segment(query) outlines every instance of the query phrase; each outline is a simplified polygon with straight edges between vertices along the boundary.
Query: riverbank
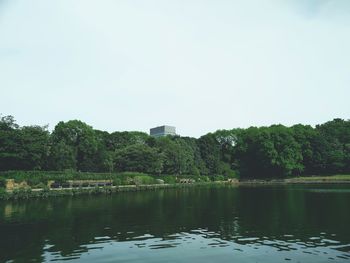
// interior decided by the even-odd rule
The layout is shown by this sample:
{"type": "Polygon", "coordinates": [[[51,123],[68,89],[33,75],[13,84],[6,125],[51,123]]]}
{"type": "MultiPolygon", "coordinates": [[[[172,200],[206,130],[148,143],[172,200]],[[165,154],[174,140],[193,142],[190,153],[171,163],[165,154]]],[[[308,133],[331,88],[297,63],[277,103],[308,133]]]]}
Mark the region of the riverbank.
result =
{"type": "Polygon", "coordinates": [[[265,185],[309,184],[350,184],[350,175],[314,176],[288,178],[286,179],[253,179],[245,180],[229,179],[218,176],[214,177],[200,176],[192,176],[188,175],[184,176],[154,176],[145,174],[137,173],[101,174],[96,173],[60,172],[23,172],[15,171],[0,174],[6,177],[5,181],[10,182],[16,186],[12,189],[5,187],[0,187],[0,200],[10,200],[36,198],[42,198],[64,196],[92,195],[103,194],[111,194],[121,192],[144,191],[173,188],[181,188],[202,186],[217,185],[252,186],[265,185]],[[57,188],[54,188],[52,182],[56,182],[57,188]],[[85,186],[94,182],[94,186],[85,186]],[[99,185],[102,181],[103,186],[99,185]]]}
{"type": "Polygon", "coordinates": [[[72,171],[9,171],[0,173],[0,199],[13,199],[42,198],[52,196],[88,194],[111,193],[125,191],[135,191],[183,187],[213,184],[218,184],[218,181],[224,181],[224,176],[218,176],[180,175],[156,175],[133,172],[109,173],[91,173],[72,171]]]}
{"type": "Polygon", "coordinates": [[[241,180],[239,181],[239,185],[267,184],[321,184],[325,183],[330,184],[350,184],[350,175],[332,175],[328,176],[308,176],[298,177],[283,179],[257,179],[241,180]]]}
{"type": "Polygon", "coordinates": [[[61,188],[53,189],[45,188],[43,189],[39,188],[35,189],[27,188],[20,188],[12,190],[4,190],[0,192],[0,200],[19,200],[35,198],[39,199],[43,198],[65,196],[95,195],[104,194],[113,194],[123,192],[151,191],[163,189],[185,188],[205,186],[217,186],[227,184],[227,182],[221,181],[214,182],[209,182],[181,184],[177,183],[173,184],[162,184],[140,185],[131,185],[113,186],[95,187],[73,188],[61,188]]]}

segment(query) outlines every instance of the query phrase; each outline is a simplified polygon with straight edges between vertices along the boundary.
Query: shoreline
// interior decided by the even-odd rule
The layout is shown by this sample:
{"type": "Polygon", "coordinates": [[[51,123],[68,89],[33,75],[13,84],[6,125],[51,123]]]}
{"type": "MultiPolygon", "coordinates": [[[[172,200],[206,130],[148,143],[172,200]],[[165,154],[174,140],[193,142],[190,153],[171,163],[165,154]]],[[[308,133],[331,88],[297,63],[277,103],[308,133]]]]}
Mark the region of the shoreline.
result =
{"type": "Polygon", "coordinates": [[[161,189],[166,189],[185,188],[205,186],[233,186],[237,187],[242,186],[254,186],[277,185],[296,185],[325,184],[350,184],[350,179],[340,179],[324,178],[322,179],[318,178],[312,179],[312,177],[307,177],[307,179],[303,178],[275,179],[267,179],[263,180],[257,179],[245,180],[233,182],[225,181],[202,182],[181,184],[182,183],[168,184],[159,184],[125,185],[113,186],[91,187],[78,188],[80,187],[64,188],[41,189],[35,188],[34,189],[28,188],[23,188],[12,190],[7,190],[1,193],[0,194],[0,201],[15,200],[38,199],[65,196],[95,195],[106,194],[114,194],[124,192],[153,191],[161,189]]]}
{"type": "Polygon", "coordinates": [[[241,180],[239,180],[239,184],[242,185],[247,185],[258,184],[256,185],[265,184],[350,184],[350,175],[348,174],[335,174],[331,175],[312,175],[295,177],[281,178],[269,178],[259,179],[249,178],[241,180]]]}
{"type": "Polygon", "coordinates": [[[152,191],[163,189],[188,188],[192,187],[209,186],[227,185],[227,182],[216,181],[218,182],[203,182],[199,183],[179,184],[161,184],[139,185],[131,185],[111,186],[95,187],[73,188],[64,188],[42,189],[38,189],[24,188],[12,190],[7,190],[0,194],[0,201],[14,200],[37,199],[47,198],[51,197],[70,196],[90,195],[109,194],[114,194],[124,192],[152,191]]]}
{"type": "Polygon", "coordinates": [[[317,179],[313,180],[309,179],[306,180],[302,179],[283,179],[279,180],[275,179],[267,180],[259,180],[251,179],[253,180],[249,180],[239,181],[238,185],[278,185],[299,184],[350,184],[350,180],[336,180],[322,179],[324,180],[317,179]]]}

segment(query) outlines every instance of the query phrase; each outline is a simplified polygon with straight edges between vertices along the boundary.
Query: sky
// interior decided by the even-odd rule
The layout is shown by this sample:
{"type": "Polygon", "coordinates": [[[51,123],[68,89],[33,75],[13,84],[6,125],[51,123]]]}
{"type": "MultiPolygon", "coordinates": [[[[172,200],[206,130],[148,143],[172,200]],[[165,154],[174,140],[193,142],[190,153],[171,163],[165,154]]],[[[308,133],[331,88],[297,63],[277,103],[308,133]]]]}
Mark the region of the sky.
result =
{"type": "Polygon", "coordinates": [[[314,125],[337,118],[350,119],[350,1],[346,0],[129,0],[0,0],[0,114],[13,115],[19,125],[48,125],[51,131],[59,121],[79,119],[100,130],[113,131],[135,130],[148,132],[149,128],[165,124],[176,126],[178,135],[197,137],[219,129],[245,128],[251,126],[262,126],[281,123],[288,126],[299,123],[314,125]]]}

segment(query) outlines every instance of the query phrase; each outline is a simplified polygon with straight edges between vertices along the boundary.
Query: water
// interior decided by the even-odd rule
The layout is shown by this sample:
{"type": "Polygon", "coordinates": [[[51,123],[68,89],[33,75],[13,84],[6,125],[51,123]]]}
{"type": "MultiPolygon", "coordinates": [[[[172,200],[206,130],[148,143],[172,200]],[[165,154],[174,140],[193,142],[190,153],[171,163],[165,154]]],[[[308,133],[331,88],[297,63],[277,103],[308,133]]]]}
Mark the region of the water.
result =
{"type": "Polygon", "coordinates": [[[96,196],[62,197],[54,199],[4,202],[0,202],[0,262],[39,262],[62,261],[89,262],[209,262],[304,262],[350,262],[350,186],[278,186],[240,187],[206,187],[160,190],[152,192],[122,193],[110,196],[96,196]]]}

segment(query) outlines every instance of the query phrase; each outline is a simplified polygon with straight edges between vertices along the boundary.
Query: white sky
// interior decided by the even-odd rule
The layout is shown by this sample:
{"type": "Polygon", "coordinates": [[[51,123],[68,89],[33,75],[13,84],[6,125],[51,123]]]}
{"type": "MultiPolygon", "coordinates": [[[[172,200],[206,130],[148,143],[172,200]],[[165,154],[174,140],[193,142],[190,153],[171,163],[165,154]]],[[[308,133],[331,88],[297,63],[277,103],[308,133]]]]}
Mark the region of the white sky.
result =
{"type": "Polygon", "coordinates": [[[79,119],[98,129],[110,131],[137,130],[148,132],[149,128],[163,124],[176,125],[178,134],[196,137],[218,129],[266,125],[277,123],[288,125],[299,123],[315,125],[337,117],[350,119],[350,1],[344,0],[160,0],[79,0],[0,0],[0,114],[13,115],[20,125],[38,124],[42,125],[49,124],[51,130],[61,120],[79,119]]]}

